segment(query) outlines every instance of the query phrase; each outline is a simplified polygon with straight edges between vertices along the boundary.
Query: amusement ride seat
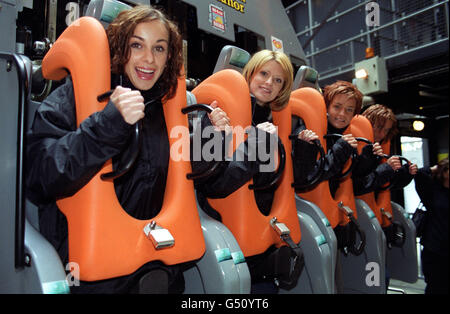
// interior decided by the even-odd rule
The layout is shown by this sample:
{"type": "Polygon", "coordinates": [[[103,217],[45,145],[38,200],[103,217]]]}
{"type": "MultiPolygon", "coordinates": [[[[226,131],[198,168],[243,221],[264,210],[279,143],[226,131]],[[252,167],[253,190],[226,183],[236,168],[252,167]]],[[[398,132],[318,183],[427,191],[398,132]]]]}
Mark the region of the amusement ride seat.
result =
{"type": "MultiPolygon", "coordinates": [[[[359,210],[355,203],[351,178],[348,176],[342,180],[334,198],[331,195],[327,181],[319,183],[312,189],[299,190],[297,196],[298,207],[300,212],[304,211],[312,217],[320,227],[332,246],[336,238],[331,235],[329,230],[352,223],[357,227],[358,232],[354,234],[354,247],[346,248],[341,246],[340,256],[334,255],[333,266],[338,259],[337,267],[343,271],[336,278],[336,284],[339,290],[350,292],[379,293],[384,290],[384,271],[380,275],[381,284],[379,289],[367,286],[364,279],[367,274],[365,267],[368,263],[367,255],[374,256],[379,265],[384,265],[383,255],[379,251],[379,247],[376,243],[381,241],[380,227],[376,228],[371,220],[374,216],[365,211],[359,210]],[[326,219],[321,225],[319,215],[324,212],[326,219]],[[355,265],[353,261],[365,260],[364,265],[355,265]],[[358,248],[356,245],[358,238],[360,242],[358,248]],[[367,246],[366,242],[376,242],[367,246]],[[374,228],[378,231],[372,234],[374,228]],[[327,224],[329,224],[327,233],[327,224]]],[[[311,78],[301,85],[314,88],[301,88],[296,90],[291,94],[292,110],[295,116],[295,107],[308,106],[314,107],[310,114],[306,113],[296,114],[304,120],[307,129],[311,129],[322,139],[327,132],[326,125],[326,112],[324,100],[320,93],[314,89],[317,85],[314,80],[316,76],[311,74],[313,69],[308,69],[300,77],[311,78]],[[322,114],[319,118],[313,116],[322,114]],[[300,101],[305,103],[300,105],[300,101]]],[[[345,133],[354,133],[355,126],[351,124],[345,133]]],[[[380,266],[382,272],[385,266],[380,266]]],[[[324,148],[327,143],[323,143],[324,148]]]]}
{"type": "MultiPolygon", "coordinates": [[[[343,257],[344,291],[351,293],[361,293],[382,294],[386,293],[385,269],[386,257],[386,238],[374,212],[370,206],[361,200],[353,197],[353,201],[359,218],[359,222],[366,235],[366,246],[363,254],[359,256],[347,256],[343,257]],[[370,277],[370,271],[373,271],[374,277],[370,277]]],[[[364,117],[360,115],[356,115],[351,121],[348,132],[358,139],[358,148],[359,154],[365,144],[364,139],[373,142],[372,126],[369,121],[364,117]]],[[[352,179],[349,177],[343,180],[351,184],[351,196],[354,196],[352,179]]]]}
{"type": "MultiPolygon", "coordinates": [[[[250,293],[251,287],[251,283],[250,274],[243,254],[239,245],[233,235],[227,227],[217,220],[213,219],[204,212],[197,203],[198,210],[205,239],[206,250],[204,256],[191,267],[185,270],[183,274],[185,279],[185,294],[200,293],[232,293],[245,294],[250,293]]],[[[245,51],[237,47],[231,46],[225,46],[221,52],[215,67],[214,72],[227,68],[242,71],[241,65],[245,65],[251,56],[245,51]]],[[[187,107],[183,109],[189,116],[189,122],[191,125],[194,118],[199,118],[201,113],[196,110],[192,111],[189,109],[198,104],[195,94],[191,92],[187,91],[187,96],[188,100],[187,107]]],[[[214,165],[203,173],[209,172],[214,173],[214,165]]],[[[209,106],[200,105],[204,109],[209,106]]]]}
{"type": "MultiPolygon", "coordinates": [[[[289,247],[299,252],[298,244],[300,240],[300,227],[296,211],[294,195],[291,185],[292,181],[292,165],[289,159],[286,159],[285,169],[278,184],[270,214],[266,216],[259,210],[254,197],[254,192],[249,189],[251,182],[249,182],[227,197],[222,199],[207,199],[212,207],[219,212],[222,218],[222,222],[234,235],[243,253],[246,258],[264,253],[271,247],[289,247]]],[[[231,69],[224,69],[213,74],[197,86],[192,92],[199,103],[209,104],[214,100],[218,101],[219,105],[229,116],[233,130],[242,130],[246,127],[251,125],[251,105],[248,85],[244,78],[238,71],[231,69]]],[[[289,143],[288,137],[290,130],[290,111],[286,108],[279,112],[273,112],[274,124],[278,126],[278,135],[283,143],[289,143]]],[[[244,140],[244,136],[238,136],[234,131],[232,142],[236,147],[244,140]]],[[[286,154],[290,154],[290,146],[285,146],[286,154]]],[[[296,281],[288,285],[292,286],[296,285],[296,281]]],[[[297,263],[295,269],[299,270],[297,258],[297,263]]],[[[230,149],[231,154],[234,149],[230,149]]]]}
{"type": "MultiPolygon", "coordinates": [[[[385,254],[387,267],[391,278],[411,283],[417,282],[418,276],[418,267],[415,228],[414,224],[400,205],[391,201],[391,194],[389,189],[382,189],[377,193],[373,192],[358,196],[356,201],[364,201],[372,210],[377,218],[380,225],[385,231],[388,228],[393,228],[394,236],[403,238],[392,242],[392,244],[387,243],[387,249],[385,254]]],[[[372,127],[367,126],[366,128],[361,128],[361,134],[356,136],[361,136],[369,140],[373,139],[372,127]]],[[[390,153],[390,141],[387,141],[382,144],[383,151],[387,153],[388,157],[390,153]]],[[[354,120],[365,119],[361,115],[354,120]]]]}
{"type": "MultiPolygon", "coordinates": [[[[67,217],[69,233],[69,261],[78,263],[80,270],[80,279],[86,281],[101,280],[130,274],[149,261],[160,261],[167,265],[177,264],[199,259],[203,254],[205,249],[203,236],[196,207],[193,184],[184,177],[190,170],[190,162],[170,158],[166,189],[162,209],[156,217],[148,220],[138,220],[128,215],[122,208],[117,199],[112,181],[103,181],[100,174],[112,171],[112,161],[107,162],[97,175],[75,195],[58,201],[58,206],[67,217]]],[[[43,61],[43,75],[51,79],[62,79],[69,71],[73,79],[76,104],[77,123],[81,122],[92,113],[103,108],[105,103],[100,103],[96,100],[97,96],[110,89],[109,47],[104,28],[97,20],[91,17],[82,17],[77,21],[76,26],[69,26],[55,43],[43,61]]],[[[187,121],[181,113],[181,106],[187,102],[184,77],[179,80],[175,97],[165,102],[164,111],[168,131],[176,126],[187,125],[187,121]]],[[[170,144],[182,139],[169,137],[170,144]]]]}
{"type": "MultiPolygon", "coordinates": [[[[193,183],[185,178],[190,169],[189,160],[174,161],[172,157],[169,162],[169,172],[162,211],[154,218],[147,220],[138,220],[128,215],[121,207],[116,197],[113,182],[102,181],[100,174],[112,169],[111,161],[107,162],[98,174],[74,196],[58,200],[58,206],[67,217],[69,228],[69,265],[77,264],[77,271],[72,274],[75,279],[89,281],[106,279],[129,274],[150,261],[160,261],[168,265],[178,264],[199,259],[205,251],[205,243],[196,206],[193,183]]],[[[97,110],[101,110],[104,104],[96,100],[97,96],[110,89],[109,47],[104,28],[97,20],[91,17],[83,17],[67,28],[53,46],[43,61],[43,75],[47,78],[59,80],[63,78],[70,72],[74,83],[77,119],[78,123],[97,110]]],[[[28,278],[27,288],[35,292],[68,292],[69,285],[58,255],[48,242],[28,224],[27,220],[22,219],[21,223],[27,228],[25,233],[25,247],[27,243],[27,235],[33,231],[32,236],[43,243],[33,242],[38,252],[45,250],[47,257],[43,259],[42,254],[24,253],[28,248],[22,249],[22,258],[28,266],[37,264],[38,278],[35,283],[28,278]],[[59,278],[49,282],[48,278],[59,278]],[[47,271],[44,275],[41,268],[47,271]]],[[[187,119],[181,112],[182,105],[186,103],[185,77],[179,79],[175,97],[167,102],[164,110],[168,131],[177,126],[187,126],[187,119]]],[[[28,84],[18,81],[22,84],[19,89],[22,101],[28,84]]],[[[172,137],[170,143],[189,139],[172,137]]],[[[28,271],[28,277],[35,273],[28,271]]],[[[16,255],[20,255],[20,251],[16,249],[16,255]]],[[[14,278],[10,281],[18,281],[14,278]]]]}
{"type": "Polygon", "coordinates": [[[0,170],[0,185],[1,189],[0,198],[2,206],[0,213],[0,234],[1,238],[0,245],[0,278],[0,293],[69,293],[69,283],[65,271],[58,254],[54,248],[39,232],[37,212],[37,208],[26,199],[25,181],[26,139],[26,134],[38,103],[31,100],[32,75],[33,71],[31,60],[23,55],[12,53],[0,53],[0,91],[2,98],[8,106],[1,106],[0,122],[2,153],[2,160],[0,170]]]}
{"type": "MultiPolygon", "coordinates": [[[[335,274],[337,247],[337,241],[333,230],[327,218],[320,208],[314,203],[303,198],[296,194],[295,196],[298,215],[303,236],[300,244],[305,252],[305,271],[300,278],[298,287],[302,289],[299,293],[335,293],[335,274]]],[[[289,104],[294,121],[299,117],[303,119],[307,126],[317,134],[326,134],[326,110],[323,98],[319,91],[317,80],[318,76],[317,71],[307,66],[302,66],[297,72],[295,78],[289,104]]],[[[321,171],[315,175],[317,179],[321,176],[321,171]]],[[[315,182],[311,182],[305,188],[313,186],[315,182]]],[[[322,137],[321,145],[325,144],[322,137]]]]}

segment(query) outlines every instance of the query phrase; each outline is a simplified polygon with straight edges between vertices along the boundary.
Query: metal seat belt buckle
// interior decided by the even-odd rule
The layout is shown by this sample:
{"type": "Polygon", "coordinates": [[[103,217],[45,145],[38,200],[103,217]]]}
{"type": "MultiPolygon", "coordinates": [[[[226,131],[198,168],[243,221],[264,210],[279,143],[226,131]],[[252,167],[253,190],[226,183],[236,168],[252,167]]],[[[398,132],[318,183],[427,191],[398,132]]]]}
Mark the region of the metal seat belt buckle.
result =
{"type": "Polygon", "coordinates": [[[270,223],[273,229],[277,232],[280,237],[285,236],[290,234],[290,231],[288,227],[283,223],[278,222],[276,217],[273,217],[270,221],[270,223]]]}
{"type": "Polygon", "coordinates": [[[295,249],[299,247],[298,246],[292,239],[290,235],[290,231],[289,229],[284,223],[278,222],[276,217],[273,217],[270,221],[270,223],[272,227],[277,233],[280,237],[291,249],[295,249]]]}
{"type": "Polygon", "coordinates": [[[338,205],[339,209],[343,211],[349,218],[352,216],[353,216],[353,212],[351,208],[342,204],[344,203],[342,201],[338,203],[338,205]]]}
{"type": "Polygon", "coordinates": [[[380,210],[383,215],[387,217],[386,218],[390,221],[392,221],[392,217],[391,213],[390,213],[384,210],[386,209],[382,208],[380,210]]]}
{"type": "Polygon", "coordinates": [[[145,226],[143,230],[145,234],[152,242],[156,250],[166,248],[173,246],[175,241],[169,230],[168,230],[157,225],[155,221],[153,221],[145,225],[145,226]]]}

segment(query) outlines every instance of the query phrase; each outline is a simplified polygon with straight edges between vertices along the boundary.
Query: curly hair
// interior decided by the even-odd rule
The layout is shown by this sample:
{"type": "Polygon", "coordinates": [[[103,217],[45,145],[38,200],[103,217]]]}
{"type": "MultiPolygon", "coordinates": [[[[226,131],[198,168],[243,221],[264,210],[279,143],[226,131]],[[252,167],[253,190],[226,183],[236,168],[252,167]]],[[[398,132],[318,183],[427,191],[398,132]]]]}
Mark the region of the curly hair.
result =
{"type": "Polygon", "coordinates": [[[363,97],[362,93],[358,90],[356,86],[346,81],[337,81],[330,85],[324,86],[324,92],[323,96],[326,104],[326,108],[328,109],[334,97],[339,94],[343,94],[347,95],[350,99],[354,99],[356,107],[355,108],[355,115],[360,113],[362,105],[362,101],[363,97]]]}
{"type": "Polygon", "coordinates": [[[390,140],[398,133],[397,122],[395,115],[391,109],[383,105],[379,104],[375,104],[368,107],[362,114],[365,117],[370,121],[373,127],[377,125],[384,125],[388,120],[392,121],[392,127],[386,136],[384,140],[390,140]]]}
{"type": "Polygon", "coordinates": [[[293,68],[289,58],[286,54],[276,51],[265,50],[261,50],[253,55],[252,57],[246,65],[243,71],[243,75],[248,83],[249,84],[252,77],[256,73],[268,62],[273,60],[280,64],[285,76],[284,79],[284,83],[282,88],[277,96],[270,104],[271,109],[275,111],[280,111],[288,104],[292,87],[293,81],[293,68]]]}
{"type": "Polygon", "coordinates": [[[124,74],[124,68],[130,57],[130,48],[128,43],[135,30],[136,26],[141,23],[156,20],[161,21],[165,26],[169,34],[168,54],[168,58],[166,66],[158,82],[162,93],[169,99],[173,97],[176,91],[178,78],[182,76],[183,57],[182,52],[182,38],[176,25],[166,17],[164,13],[148,5],[138,5],[130,9],[122,11],[118,15],[109,25],[106,31],[109,43],[111,62],[111,72],[118,74],[124,74]]]}

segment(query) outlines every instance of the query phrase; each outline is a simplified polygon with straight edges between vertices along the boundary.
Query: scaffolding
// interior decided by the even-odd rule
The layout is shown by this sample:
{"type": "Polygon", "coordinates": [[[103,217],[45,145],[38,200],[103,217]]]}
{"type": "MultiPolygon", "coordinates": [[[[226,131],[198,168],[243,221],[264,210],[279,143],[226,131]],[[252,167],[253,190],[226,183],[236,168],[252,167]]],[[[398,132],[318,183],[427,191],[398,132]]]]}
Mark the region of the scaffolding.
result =
{"type": "Polygon", "coordinates": [[[353,70],[355,62],[365,59],[365,48],[370,47],[374,48],[375,54],[387,60],[412,52],[440,44],[448,43],[449,33],[449,15],[448,0],[414,0],[346,1],[301,0],[292,2],[284,7],[293,25],[310,65],[319,71],[321,80],[337,76],[353,70]],[[374,3],[378,4],[379,25],[372,25],[366,22],[367,15],[371,13],[366,6],[374,3]]]}

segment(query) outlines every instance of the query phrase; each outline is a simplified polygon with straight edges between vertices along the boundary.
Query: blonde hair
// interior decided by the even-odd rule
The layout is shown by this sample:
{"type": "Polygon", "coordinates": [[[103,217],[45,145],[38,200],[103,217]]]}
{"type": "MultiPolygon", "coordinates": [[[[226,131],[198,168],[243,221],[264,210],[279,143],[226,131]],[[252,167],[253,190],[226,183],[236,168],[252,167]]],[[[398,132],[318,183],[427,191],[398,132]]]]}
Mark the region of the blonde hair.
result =
{"type": "Polygon", "coordinates": [[[265,50],[261,50],[253,55],[252,57],[246,65],[243,71],[243,75],[248,83],[249,84],[252,77],[268,62],[273,60],[280,64],[284,74],[284,83],[282,88],[279,93],[271,103],[270,101],[270,108],[275,111],[280,111],[287,105],[289,100],[293,82],[293,68],[289,58],[286,54],[276,51],[265,50]]]}

